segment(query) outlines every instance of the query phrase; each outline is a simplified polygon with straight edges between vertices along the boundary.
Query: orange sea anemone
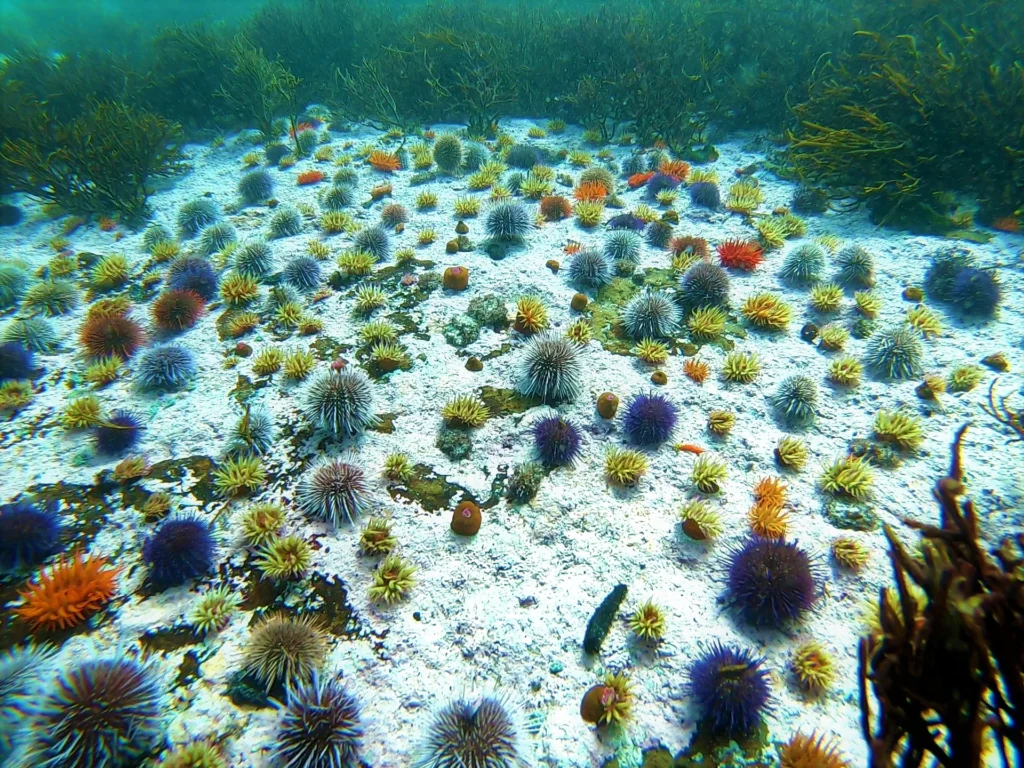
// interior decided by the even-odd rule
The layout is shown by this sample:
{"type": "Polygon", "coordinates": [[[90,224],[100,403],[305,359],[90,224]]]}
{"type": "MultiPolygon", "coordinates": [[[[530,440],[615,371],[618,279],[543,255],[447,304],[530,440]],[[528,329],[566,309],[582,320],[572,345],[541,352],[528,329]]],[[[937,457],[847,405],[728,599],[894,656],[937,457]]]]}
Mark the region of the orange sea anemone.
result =
{"type": "Polygon", "coordinates": [[[77,626],[94,614],[110,601],[115,593],[118,568],[109,567],[105,557],[84,557],[81,551],[76,551],[70,559],[62,557],[47,569],[41,570],[37,577],[20,594],[23,601],[14,611],[31,626],[33,630],[55,631],[77,626]]]}
{"type": "Polygon", "coordinates": [[[99,218],[98,222],[98,226],[100,230],[107,232],[112,231],[116,228],[116,224],[114,220],[109,217],[104,216],[99,218]]]}
{"type": "Polygon", "coordinates": [[[367,163],[374,169],[381,172],[391,173],[400,169],[401,165],[400,161],[397,155],[380,150],[373,150],[367,158],[367,163]]]}
{"type": "Polygon", "coordinates": [[[684,362],[683,369],[684,374],[690,379],[696,383],[700,384],[707,379],[710,372],[710,368],[707,362],[690,357],[684,362]]]}
{"type": "Polygon", "coordinates": [[[324,173],[318,170],[308,170],[299,174],[297,178],[297,185],[302,186],[316,184],[324,180],[325,176],[324,173]]]}
{"type": "Polygon", "coordinates": [[[749,511],[749,523],[752,532],[761,537],[775,539],[782,538],[786,533],[788,521],[788,516],[783,506],[774,504],[765,499],[756,502],[749,511]]]}
{"type": "Polygon", "coordinates": [[[763,259],[763,250],[757,242],[751,241],[729,240],[715,247],[722,266],[737,269],[748,272],[753,270],[763,259]]]}
{"type": "Polygon", "coordinates": [[[690,164],[682,160],[677,160],[665,159],[659,165],[659,171],[664,174],[671,176],[681,182],[687,178],[690,168],[690,164]]]}
{"type": "Polygon", "coordinates": [[[575,199],[581,201],[602,201],[608,196],[608,191],[603,183],[597,181],[587,181],[579,184],[575,189],[573,194],[575,199]]]}
{"type": "Polygon", "coordinates": [[[309,122],[299,122],[295,128],[289,128],[289,136],[293,138],[295,137],[296,133],[301,133],[308,130],[315,130],[316,124],[309,122]]]}
{"type": "Polygon", "coordinates": [[[644,172],[631,175],[627,182],[628,186],[632,189],[635,189],[644,185],[655,175],[654,172],[644,172]]]}
{"type": "Polygon", "coordinates": [[[766,476],[760,479],[754,487],[753,492],[755,499],[760,502],[764,502],[774,506],[782,506],[785,501],[787,487],[779,477],[766,476]]]}

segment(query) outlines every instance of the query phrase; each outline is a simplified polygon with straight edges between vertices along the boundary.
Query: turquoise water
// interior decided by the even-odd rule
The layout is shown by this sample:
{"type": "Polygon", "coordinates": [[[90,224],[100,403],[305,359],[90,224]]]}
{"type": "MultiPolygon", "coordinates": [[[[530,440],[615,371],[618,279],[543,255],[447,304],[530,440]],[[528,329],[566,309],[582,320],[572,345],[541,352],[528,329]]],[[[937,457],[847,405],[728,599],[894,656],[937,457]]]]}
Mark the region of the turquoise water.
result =
{"type": "Polygon", "coordinates": [[[847,2],[379,3],[339,0],[274,3],[8,2],[0,19],[0,768],[359,768],[1011,766],[1022,760],[1022,528],[1024,172],[1024,5],[945,2],[847,2]]]}

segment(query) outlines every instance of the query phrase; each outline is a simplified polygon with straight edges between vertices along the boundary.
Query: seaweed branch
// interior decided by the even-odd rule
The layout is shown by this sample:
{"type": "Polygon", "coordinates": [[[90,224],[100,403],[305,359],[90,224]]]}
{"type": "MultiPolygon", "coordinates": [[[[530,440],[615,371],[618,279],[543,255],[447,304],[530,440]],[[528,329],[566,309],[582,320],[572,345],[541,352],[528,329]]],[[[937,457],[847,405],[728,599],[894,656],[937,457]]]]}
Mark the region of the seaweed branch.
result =
{"type": "Polygon", "coordinates": [[[975,506],[971,500],[961,501],[965,488],[961,451],[966,424],[955,434],[950,472],[937,483],[933,493],[941,512],[939,526],[905,519],[903,523],[921,533],[920,554],[912,554],[886,525],[897,591],[882,590],[879,602],[880,631],[862,639],[859,645],[861,717],[862,730],[869,747],[870,768],[910,767],[931,764],[961,768],[980,768],[985,762],[988,744],[996,743],[1005,768],[1019,764],[1024,752],[1024,647],[1020,642],[1024,627],[1024,533],[1004,538],[993,559],[981,546],[975,506]]]}
{"type": "Polygon", "coordinates": [[[1015,410],[1008,405],[1009,396],[999,397],[997,403],[996,389],[998,377],[990,384],[988,395],[988,403],[980,407],[997,422],[1010,428],[1016,433],[1016,437],[1012,438],[1009,442],[1024,441],[1024,411],[1015,410]]]}

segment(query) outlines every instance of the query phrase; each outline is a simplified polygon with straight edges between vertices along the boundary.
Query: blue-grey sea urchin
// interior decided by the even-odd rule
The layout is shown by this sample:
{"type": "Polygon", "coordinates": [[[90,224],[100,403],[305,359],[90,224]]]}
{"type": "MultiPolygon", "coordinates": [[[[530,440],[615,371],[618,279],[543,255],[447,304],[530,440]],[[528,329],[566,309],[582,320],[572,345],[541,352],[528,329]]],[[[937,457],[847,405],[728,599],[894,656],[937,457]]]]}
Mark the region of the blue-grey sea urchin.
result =
{"type": "Polygon", "coordinates": [[[241,275],[258,280],[268,275],[273,270],[274,262],[273,253],[269,244],[263,240],[248,240],[240,245],[233,253],[235,270],[241,275]]]}
{"type": "Polygon", "coordinates": [[[272,416],[266,408],[259,405],[251,407],[247,407],[242,415],[230,431],[230,436],[227,453],[251,453],[262,455],[268,452],[273,445],[274,439],[274,426],[272,416]]]}
{"type": "Polygon", "coordinates": [[[689,310],[712,306],[726,308],[729,303],[729,276],[720,266],[704,261],[700,261],[688,269],[680,279],[679,294],[679,301],[689,310]]]}
{"type": "Polygon", "coordinates": [[[680,321],[680,310],[674,301],[666,292],[646,289],[629,301],[622,313],[622,324],[627,333],[635,340],[664,338],[672,335],[678,330],[680,321]]]}
{"type": "Polygon", "coordinates": [[[526,768],[526,764],[515,722],[500,699],[488,696],[475,700],[460,699],[452,702],[436,714],[428,729],[424,743],[413,760],[412,768],[526,768]]]}
{"type": "Polygon", "coordinates": [[[298,211],[292,208],[279,208],[271,218],[269,226],[269,233],[271,238],[283,238],[297,235],[301,233],[302,229],[302,218],[298,211]]]}
{"type": "Polygon", "coordinates": [[[237,240],[237,234],[234,227],[227,223],[217,222],[202,230],[199,241],[199,250],[202,255],[209,256],[221,251],[237,240]]]}
{"type": "Polygon", "coordinates": [[[783,380],[776,391],[771,397],[770,401],[782,420],[788,425],[799,426],[810,424],[815,419],[817,400],[817,385],[813,379],[804,375],[794,375],[783,380]]]}
{"type": "Polygon", "coordinates": [[[359,230],[354,239],[354,246],[357,251],[371,254],[379,261],[386,259],[390,253],[390,245],[387,233],[381,226],[374,226],[359,230]]]}
{"type": "Polygon", "coordinates": [[[319,263],[315,258],[307,256],[300,256],[291,260],[284,268],[283,275],[286,282],[300,291],[313,291],[320,285],[321,272],[319,263]]]}
{"type": "Polygon", "coordinates": [[[258,168],[243,175],[238,184],[238,192],[244,203],[251,205],[261,203],[269,199],[273,192],[274,182],[268,171],[258,168]]]}
{"type": "Polygon", "coordinates": [[[197,367],[193,353],[183,346],[175,344],[167,344],[150,348],[140,357],[136,370],[136,380],[142,388],[149,390],[157,389],[176,390],[191,382],[197,374],[197,367]]]}
{"type": "Polygon", "coordinates": [[[287,688],[287,700],[278,726],[273,752],[273,764],[293,768],[358,768],[362,734],[358,701],[347,692],[339,679],[320,675],[314,672],[309,683],[300,682],[287,688]]]}
{"type": "Polygon", "coordinates": [[[821,279],[821,275],[825,265],[825,252],[822,247],[812,243],[808,243],[797,247],[790,251],[779,271],[779,276],[785,281],[800,285],[805,285],[814,283],[821,279]]]}
{"type": "Polygon", "coordinates": [[[572,401],[582,390],[581,375],[582,369],[579,349],[569,339],[549,333],[535,336],[528,342],[524,350],[519,376],[518,389],[522,394],[538,397],[547,402],[572,401]]]}
{"type": "Polygon", "coordinates": [[[611,266],[606,256],[595,249],[581,249],[574,255],[569,265],[569,276],[571,281],[579,286],[598,288],[611,282],[611,266]]]}
{"type": "Polygon", "coordinates": [[[278,683],[288,686],[309,682],[323,664],[327,654],[327,643],[325,631],[309,616],[294,617],[283,613],[267,615],[262,621],[252,627],[243,662],[245,671],[257,680],[265,685],[268,692],[278,683]]]}
{"type": "Polygon", "coordinates": [[[331,459],[323,462],[311,470],[300,480],[297,492],[297,503],[304,513],[316,518],[330,522],[335,526],[340,526],[343,521],[351,522],[365,507],[368,501],[365,474],[361,468],[335,459],[331,459]]]}
{"type": "Polygon", "coordinates": [[[373,385],[367,375],[361,370],[349,367],[340,371],[326,371],[314,378],[307,392],[304,412],[308,420],[315,426],[327,430],[336,436],[353,435],[378,422],[373,410],[374,403],[373,385]]]}
{"type": "Polygon", "coordinates": [[[871,338],[866,351],[865,364],[875,375],[883,378],[904,379],[913,378],[921,373],[923,353],[921,343],[921,335],[913,326],[903,325],[881,330],[871,338]]]}
{"type": "Polygon", "coordinates": [[[178,227],[183,237],[194,237],[204,228],[218,221],[220,217],[220,213],[216,205],[212,200],[205,198],[198,198],[183,204],[179,210],[177,221],[178,227]]]}
{"type": "Polygon", "coordinates": [[[491,237],[497,240],[511,242],[521,242],[532,228],[533,224],[531,214],[522,203],[515,201],[498,202],[488,211],[486,219],[486,230],[491,237]]]}
{"type": "Polygon", "coordinates": [[[26,716],[32,696],[41,684],[52,677],[52,663],[57,651],[55,647],[49,644],[18,646],[0,655],[0,765],[4,765],[24,724],[28,722],[26,716]]]}
{"type": "Polygon", "coordinates": [[[349,186],[336,184],[323,195],[321,203],[324,210],[334,212],[339,211],[352,204],[354,197],[353,192],[349,186]]]}
{"type": "Polygon", "coordinates": [[[633,231],[624,229],[612,231],[606,239],[603,248],[605,257],[611,262],[626,261],[635,264],[639,262],[641,249],[641,238],[633,231]]]}

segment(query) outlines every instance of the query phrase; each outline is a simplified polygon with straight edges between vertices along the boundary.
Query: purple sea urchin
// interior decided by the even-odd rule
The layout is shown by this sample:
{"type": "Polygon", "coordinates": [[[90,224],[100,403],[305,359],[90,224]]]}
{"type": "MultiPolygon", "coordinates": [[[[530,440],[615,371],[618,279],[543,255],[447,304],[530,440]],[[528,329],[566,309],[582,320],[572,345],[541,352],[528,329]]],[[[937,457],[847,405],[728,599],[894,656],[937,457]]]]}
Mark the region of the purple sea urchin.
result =
{"type": "Polygon", "coordinates": [[[131,448],[137,443],[143,428],[140,419],[135,413],[120,409],[113,412],[110,418],[95,427],[94,432],[95,443],[97,452],[101,454],[115,455],[123,453],[131,448]]]}
{"type": "Polygon", "coordinates": [[[39,504],[24,499],[0,506],[0,570],[8,571],[17,568],[32,567],[40,564],[47,558],[60,550],[61,524],[55,501],[39,504]]]}
{"type": "Polygon", "coordinates": [[[656,393],[634,395],[628,403],[623,419],[623,427],[631,442],[638,445],[656,445],[662,443],[672,435],[677,421],[678,409],[666,396],[656,393]]]}
{"type": "Polygon", "coordinates": [[[581,454],[581,438],[578,428],[571,422],[557,415],[542,419],[534,424],[532,429],[536,450],[541,461],[547,466],[572,465],[581,454]]]}
{"type": "Polygon", "coordinates": [[[19,342],[7,342],[0,345],[0,382],[11,380],[20,380],[30,378],[34,365],[34,353],[19,342]]]}
{"type": "Polygon", "coordinates": [[[800,617],[813,606],[820,594],[812,557],[794,542],[756,537],[751,537],[743,545],[728,554],[727,597],[746,621],[753,625],[777,628],[800,617]]]}
{"type": "Polygon", "coordinates": [[[214,562],[215,541],[209,525],[199,517],[192,515],[185,515],[165,520],[143,546],[143,558],[150,570],[150,578],[155,588],[160,590],[180,585],[193,578],[209,572],[214,562]]]}
{"type": "Polygon", "coordinates": [[[701,721],[710,725],[713,730],[731,735],[747,733],[757,726],[763,716],[770,708],[770,690],[767,670],[762,669],[764,658],[756,657],[748,651],[715,642],[694,662],[690,670],[690,692],[701,710],[701,721]]]}

